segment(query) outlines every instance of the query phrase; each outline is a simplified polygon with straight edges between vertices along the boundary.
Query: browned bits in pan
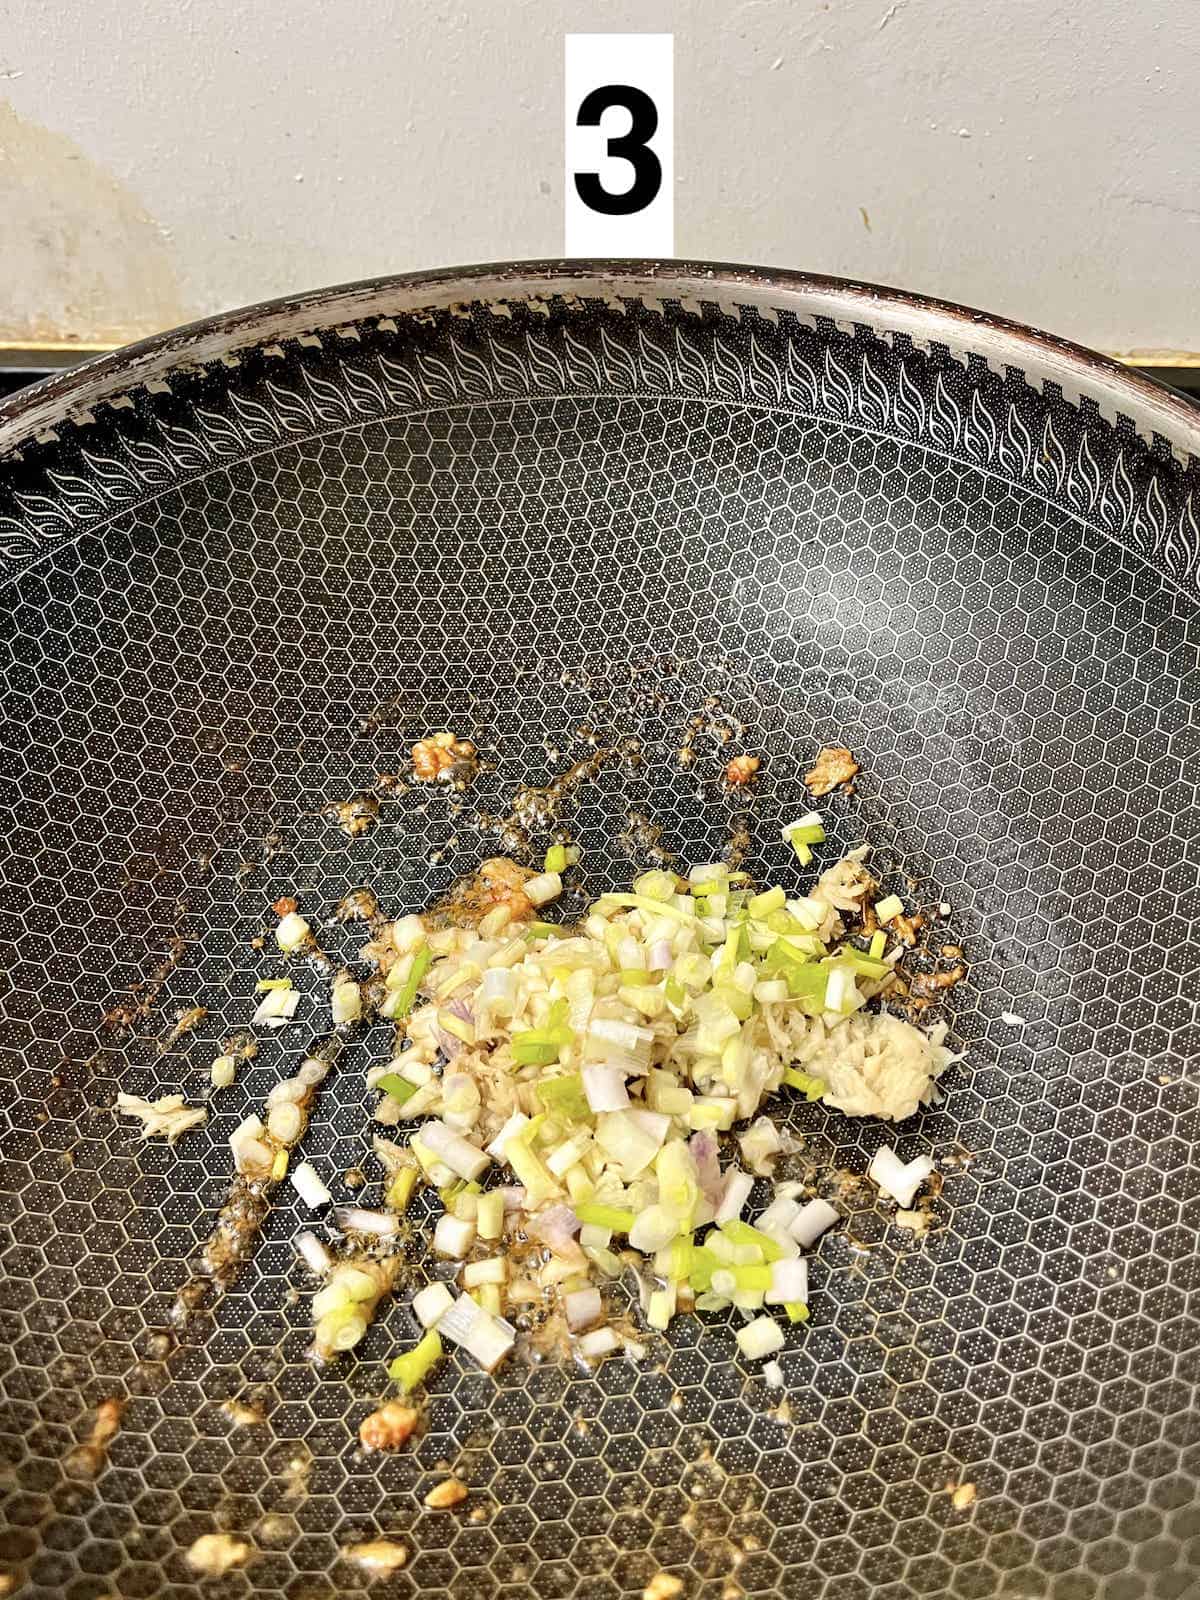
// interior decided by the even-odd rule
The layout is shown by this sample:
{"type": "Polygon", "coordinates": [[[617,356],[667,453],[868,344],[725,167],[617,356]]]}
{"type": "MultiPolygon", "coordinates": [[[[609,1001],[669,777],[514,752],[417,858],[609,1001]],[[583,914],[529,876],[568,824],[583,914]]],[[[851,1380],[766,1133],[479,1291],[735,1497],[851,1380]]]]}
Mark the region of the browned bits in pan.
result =
{"type": "Polygon", "coordinates": [[[850,750],[844,747],[833,746],[821,750],[813,766],[804,776],[804,783],[813,797],[818,798],[839,788],[851,793],[854,778],[860,769],[850,750]]]}
{"type": "Polygon", "coordinates": [[[360,1441],[367,1450],[393,1451],[402,1447],[412,1435],[419,1421],[418,1410],[399,1401],[389,1401],[365,1418],[360,1425],[359,1432],[360,1441]]]}

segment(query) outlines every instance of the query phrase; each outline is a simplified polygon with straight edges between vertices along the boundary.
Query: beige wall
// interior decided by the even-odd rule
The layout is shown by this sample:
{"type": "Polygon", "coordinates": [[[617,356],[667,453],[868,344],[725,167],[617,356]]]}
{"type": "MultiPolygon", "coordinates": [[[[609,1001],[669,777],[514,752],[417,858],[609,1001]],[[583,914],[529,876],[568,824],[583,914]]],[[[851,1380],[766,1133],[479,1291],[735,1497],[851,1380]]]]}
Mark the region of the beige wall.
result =
{"type": "Polygon", "coordinates": [[[677,36],[676,247],[679,254],[783,264],[904,285],[1004,312],[1107,349],[1200,349],[1200,4],[1186,0],[648,0],[406,0],[206,0],[154,6],[107,0],[51,8],[41,0],[0,0],[0,339],[117,340],[265,296],[393,270],[561,252],[561,35],[567,31],[670,30],[677,36]]]}

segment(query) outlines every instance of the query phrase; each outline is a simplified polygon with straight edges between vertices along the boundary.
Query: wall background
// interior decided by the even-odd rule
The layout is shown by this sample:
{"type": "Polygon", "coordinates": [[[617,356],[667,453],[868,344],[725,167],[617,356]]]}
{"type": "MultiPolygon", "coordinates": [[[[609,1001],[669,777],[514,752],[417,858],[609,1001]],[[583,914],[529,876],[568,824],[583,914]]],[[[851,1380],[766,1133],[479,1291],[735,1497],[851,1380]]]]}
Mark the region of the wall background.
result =
{"type": "Polygon", "coordinates": [[[780,264],[898,284],[1002,312],[1112,351],[1200,351],[1200,4],[1188,0],[808,0],[353,0],[182,1],[172,6],[130,6],[122,0],[52,7],[39,0],[0,0],[0,340],[115,342],[262,297],[374,274],[450,263],[561,253],[561,62],[564,31],[673,31],[676,36],[676,248],[679,254],[780,264]]]}

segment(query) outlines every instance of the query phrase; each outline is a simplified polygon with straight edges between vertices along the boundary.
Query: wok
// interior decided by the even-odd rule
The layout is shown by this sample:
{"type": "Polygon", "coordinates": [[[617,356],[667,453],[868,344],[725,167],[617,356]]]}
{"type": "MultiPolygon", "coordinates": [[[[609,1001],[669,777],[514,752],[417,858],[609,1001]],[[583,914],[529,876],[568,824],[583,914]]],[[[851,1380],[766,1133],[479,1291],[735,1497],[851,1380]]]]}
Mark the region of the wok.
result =
{"type": "MultiPolygon", "coordinates": [[[[540,262],[370,282],[223,316],[90,363],[0,407],[4,735],[0,891],[3,1174],[3,1570],[31,1596],[336,1595],[369,1586],[341,1549],[380,1532],[405,1542],[410,1559],[373,1594],[631,1596],[664,1569],[692,1596],[1165,1598],[1194,1591],[1200,1564],[1197,996],[1200,422],[1181,400],[1096,355],[998,319],[884,289],[753,268],[540,262]],[[292,892],[324,923],[347,890],[369,883],[395,913],[417,909],[497,845],[485,821],[590,748],[636,740],[570,799],[590,892],[629,876],[651,838],[684,860],[712,858],[738,810],[716,781],[730,746],[762,755],[747,865],[763,878],[784,868],[778,828],[804,799],[799,775],[822,743],[848,744],[864,764],[857,795],[830,805],[831,851],[866,840],[928,900],[946,900],[972,970],[947,1007],[966,1059],[945,1078],[946,1100],[898,1130],[902,1155],[932,1152],[945,1176],[934,1229],[915,1238],[860,1201],[814,1262],[811,1324],[789,1334],[781,1393],[739,1362],[726,1321],[680,1318],[646,1362],[510,1367],[496,1381],[451,1362],[433,1383],[428,1433],[408,1453],[368,1458],[354,1435],[413,1325],[397,1304],[352,1357],[321,1371],[307,1361],[308,1287],[290,1246],[304,1214],[285,1184],[252,1262],[197,1322],[173,1333],[170,1315],[230,1178],[227,1135],[304,1046],[304,1022],[273,1037],[178,1147],[145,1142],[110,1110],[116,1090],[203,1098],[208,1063],[249,1012],[271,900],[292,892]],[[457,813],[443,795],[383,793],[374,827],[349,838],[322,811],[400,770],[414,737],[444,727],[477,741],[487,765],[457,813]],[[183,1552],[217,1528],[246,1538],[253,1562],[202,1585],[183,1552]],[[461,1467],[473,1496],[453,1512],[420,1505],[440,1459],[461,1467]],[[125,1402],[110,1438],[93,1434],[104,1401],[125,1402]]],[[[387,1051],[385,1026],[352,1045],[323,1093],[305,1151],[327,1174],[371,1166],[363,1069],[387,1051]]],[[[793,1114],[815,1160],[860,1172],[892,1130],[808,1105],[793,1114]]]]}

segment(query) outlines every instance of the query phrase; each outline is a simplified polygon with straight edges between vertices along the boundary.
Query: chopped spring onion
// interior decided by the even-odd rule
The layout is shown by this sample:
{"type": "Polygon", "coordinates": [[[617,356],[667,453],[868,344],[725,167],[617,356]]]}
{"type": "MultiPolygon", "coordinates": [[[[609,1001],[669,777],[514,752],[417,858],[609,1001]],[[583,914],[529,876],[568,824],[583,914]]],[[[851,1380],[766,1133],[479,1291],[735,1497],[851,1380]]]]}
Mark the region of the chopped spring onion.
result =
{"type": "Polygon", "coordinates": [[[533,1150],[530,1143],[543,1119],[535,1118],[509,1137],[504,1146],[504,1158],[513,1169],[526,1192],[526,1210],[535,1211],[547,1201],[562,1192],[538,1155],[533,1150]]]}
{"type": "Polygon", "coordinates": [[[414,1165],[400,1169],[391,1180],[385,1193],[386,1204],[392,1209],[401,1213],[405,1211],[415,1189],[418,1178],[418,1170],[414,1165]]]}
{"type": "Polygon", "coordinates": [[[747,1359],[761,1360],[773,1354],[784,1346],[785,1338],[782,1330],[774,1320],[767,1316],[760,1316],[744,1326],[736,1333],[736,1341],[741,1352],[747,1359]]]}
{"type": "Polygon", "coordinates": [[[542,921],[535,921],[528,925],[524,936],[526,941],[545,940],[569,937],[569,930],[560,925],[542,921]]]}
{"type": "Polygon", "coordinates": [[[358,1232],[377,1237],[386,1237],[396,1234],[400,1225],[399,1218],[395,1214],[367,1209],[353,1205],[345,1204],[336,1206],[332,1214],[336,1226],[343,1232],[358,1232]]]}
{"type": "Polygon", "coordinates": [[[904,903],[900,896],[892,894],[877,901],[874,908],[877,920],[881,923],[886,923],[904,912],[904,903]]]}
{"type": "Polygon", "coordinates": [[[519,1112],[513,1112],[487,1148],[487,1153],[497,1160],[503,1160],[505,1147],[510,1139],[529,1125],[530,1118],[519,1112]]]}
{"type": "Polygon", "coordinates": [[[332,1019],[335,1026],[359,1020],[362,1015],[362,997],[359,983],[346,979],[335,983],[331,995],[331,1003],[332,1019]]]}
{"type": "Polygon", "coordinates": [[[408,974],[397,989],[390,1015],[396,1019],[407,1017],[414,1005],[422,982],[433,961],[433,951],[427,942],[417,947],[412,956],[408,974]]]}
{"type": "Polygon", "coordinates": [[[311,934],[310,924],[296,911],[287,912],[281,919],[275,932],[279,949],[286,954],[295,953],[307,942],[311,934]]]}
{"type": "Polygon", "coordinates": [[[876,1153],[868,1168],[868,1176],[903,1209],[911,1209],[917,1190],[935,1171],[933,1161],[928,1156],[921,1156],[906,1164],[900,1161],[894,1149],[883,1145],[876,1153]]]}
{"type": "Polygon", "coordinates": [[[802,1302],[790,1302],[785,1305],[785,1310],[791,1323],[803,1323],[808,1321],[810,1316],[808,1306],[802,1302]]]}
{"type": "Polygon", "coordinates": [[[509,1323],[490,1314],[465,1294],[458,1298],[439,1323],[438,1334],[467,1350],[484,1370],[491,1371],[505,1358],[515,1343],[516,1332],[509,1323]]]}
{"type": "Polygon", "coordinates": [[[591,1063],[582,1068],[582,1083],[588,1109],[593,1113],[615,1112],[625,1110],[630,1104],[624,1071],[620,1066],[604,1063],[591,1063]]]}
{"type": "Polygon", "coordinates": [[[586,1201],[575,1205],[575,1215],[582,1224],[588,1224],[609,1229],[614,1232],[628,1235],[636,1220],[634,1211],[594,1201],[586,1201]]]}
{"type": "Polygon", "coordinates": [[[431,1327],[414,1348],[405,1354],[394,1359],[388,1367],[389,1377],[407,1395],[424,1383],[435,1366],[444,1357],[444,1348],[438,1332],[431,1327]]]}
{"type": "Polygon", "coordinates": [[[210,1080],[214,1088],[222,1088],[229,1087],[235,1081],[236,1071],[236,1059],[231,1055],[222,1055],[213,1061],[210,1068],[210,1080]]]}
{"type": "Polygon", "coordinates": [[[290,1176],[292,1183],[304,1204],[311,1210],[321,1209],[332,1201],[332,1194],[312,1164],[306,1160],[292,1169],[290,1176]]]}
{"type": "Polygon", "coordinates": [[[472,1289],[491,1284],[496,1285],[502,1284],[506,1281],[508,1273],[507,1257],[498,1256],[470,1263],[463,1269],[462,1280],[465,1288],[472,1289]]]}
{"type": "Polygon", "coordinates": [[[271,1027],[281,1027],[295,1015],[301,997],[299,992],[290,987],[290,980],[286,980],[288,987],[283,987],[273,984],[265,993],[251,1020],[254,1025],[262,1024],[271,1027]]]}
{"type": "Polygon", "coordinates": [[[435,1228],[432,1241],[435,1252],[449,1259],[462,1259],[470,1250],[476,1235],[475,1223],[460,1219],[447,1212],[442,1215],[435,1228]]]}
{"type": "Polygon", "coordinates": [[[374,1086],[393,1098],[402,1105],[418,1092],[418,1086],[397,1073],[388,1073],[378,1079],[374,1086]]]}
{"type": "Polygon", "coordinates": [[[769,1282],[766,1287],[766,1301],[767,1305],[806,1302],[808,1297],[808,1262],[800,1256],[775,1261],[768,1270],[769,1282]]]}
{"type": "Polygon", "coordinates": [[[767,917],[770,913],[783,908],[786,902],[786,893],[782,887],[777,886],[752,897],[748,904],[748,911],[751,918],[760,919],[767,917]]]}
{"type": "Polygon", "coordinates": [[[600,1292],[596,1287],[587,1287],[565,1295],[563,1301],[568,1326],[572,1332],[577,1333],[585,1331],[600,1321],[603,1315],[603,1304],[600,1292]]]}
{"type": "Polygon", "coordinates": [[[833,1206],[823,1199],[815,1198],[802,1205],[788,1227],[788,1231],[793,1239],[803,1248],[811,1248],[823,1233],[838,1222],[839,1214],[833,1206]]]}
{"type": "Polygon", "coordinates": [[[557,898],[562,893],[562,880],[558,871],[547,870],[542,874],[529,879],[522,886],[525,896],[534,907],[539,907],[557,898]]]}
{"type": "Polygon", "coordinates": [[[555,844],[548,848],[545,855],[544,868],[547,874],[561,874],[568,865],[568,856],[566,847],[560,844],[555,844]]]}
{"type": "Polygon", "coordinates": [[[290,991],[293,987],[291,977],[281,977],[262,979],[256,983],[256,993],[267,993],[275,991],[290,991]]]}
{"type": "Polygon", "coordinates": [[[580,1355],[589,1359],[597,1359],[619,1348],[621,1343],[620,1337],[613,1328],[606,1327],[592,1330],[580,1337],[577,1348],[580,1355]]]}
{"type": "Polygon", "coordinates": [[[476,1214],[476,1225],[479,1238],[487,1240],[497,1240],[503,1235],[504,1207],[504,1195],[499,1191],[492,1191],[479,1196],[476,1214]]]}
{"type": "Polygon", "coordinates": [[[438,1010],[438,1026],[445,1032],[459,1039],[468,1045],[476,1043],[476,1033],[472,1024],[452,1011],[446,1010],[438,1010]]]}
{"type": "Polygon", "coordinates": [[[884,956],[886,949],[886,934],[881,930],[877,930],[870,938],[869,953],[872,958],[878,960],[884,956]]]}
{"type": "Polygon", "coordinates": [[[479,1178],[491,1163],[488,1154],[437,1119],[422,1124],[419,1137],[423,1146],[461,1178],[469,1181],[479,1178]]]}
{"type": "Polygon", "coordinates": [[[318,1277],[324,1277],[332,1268],[334,1259],[329,1249],[319,1237],[306,1229],[296,1236],[295,1245],[298,1254],[312,1273],[318,1277]]]}
{"type": "Polygon", "coordinates": [[[429,1284],[415,1294],[412,1303],[413,1312],[424,1329],[429,1329],[435,1326],[454,1303],[454,1297],[445,1282],[437,1281],[429,1284]]]}
{"type": "Polygon", "coordinates": [[[584,1079],[578,1074],[543,1079],[536,1087],[536,1093],[546,1111],[577,1121],[588,1117],[592,1108],[584,1090],[584,1079]]]}
{"type": "Polygon", "coordinates": [[[818,1100],[827,1090],[827,1085],[822,1079],[788,1067],[783,1074],[783,1083],[803,1093],[809,1101],[818,1100]]]}
{"type": "Polygon", "coordinates": [[[752,1225],[740,1220],[734,1220],[720,1224],[721,1231],[727,1239],[736,1244],[749,1246],[758,1252],[758,1259],[771,1263],[781,1259],[783,1252],[780,1246],[766,1234],[752,1225]]]}

